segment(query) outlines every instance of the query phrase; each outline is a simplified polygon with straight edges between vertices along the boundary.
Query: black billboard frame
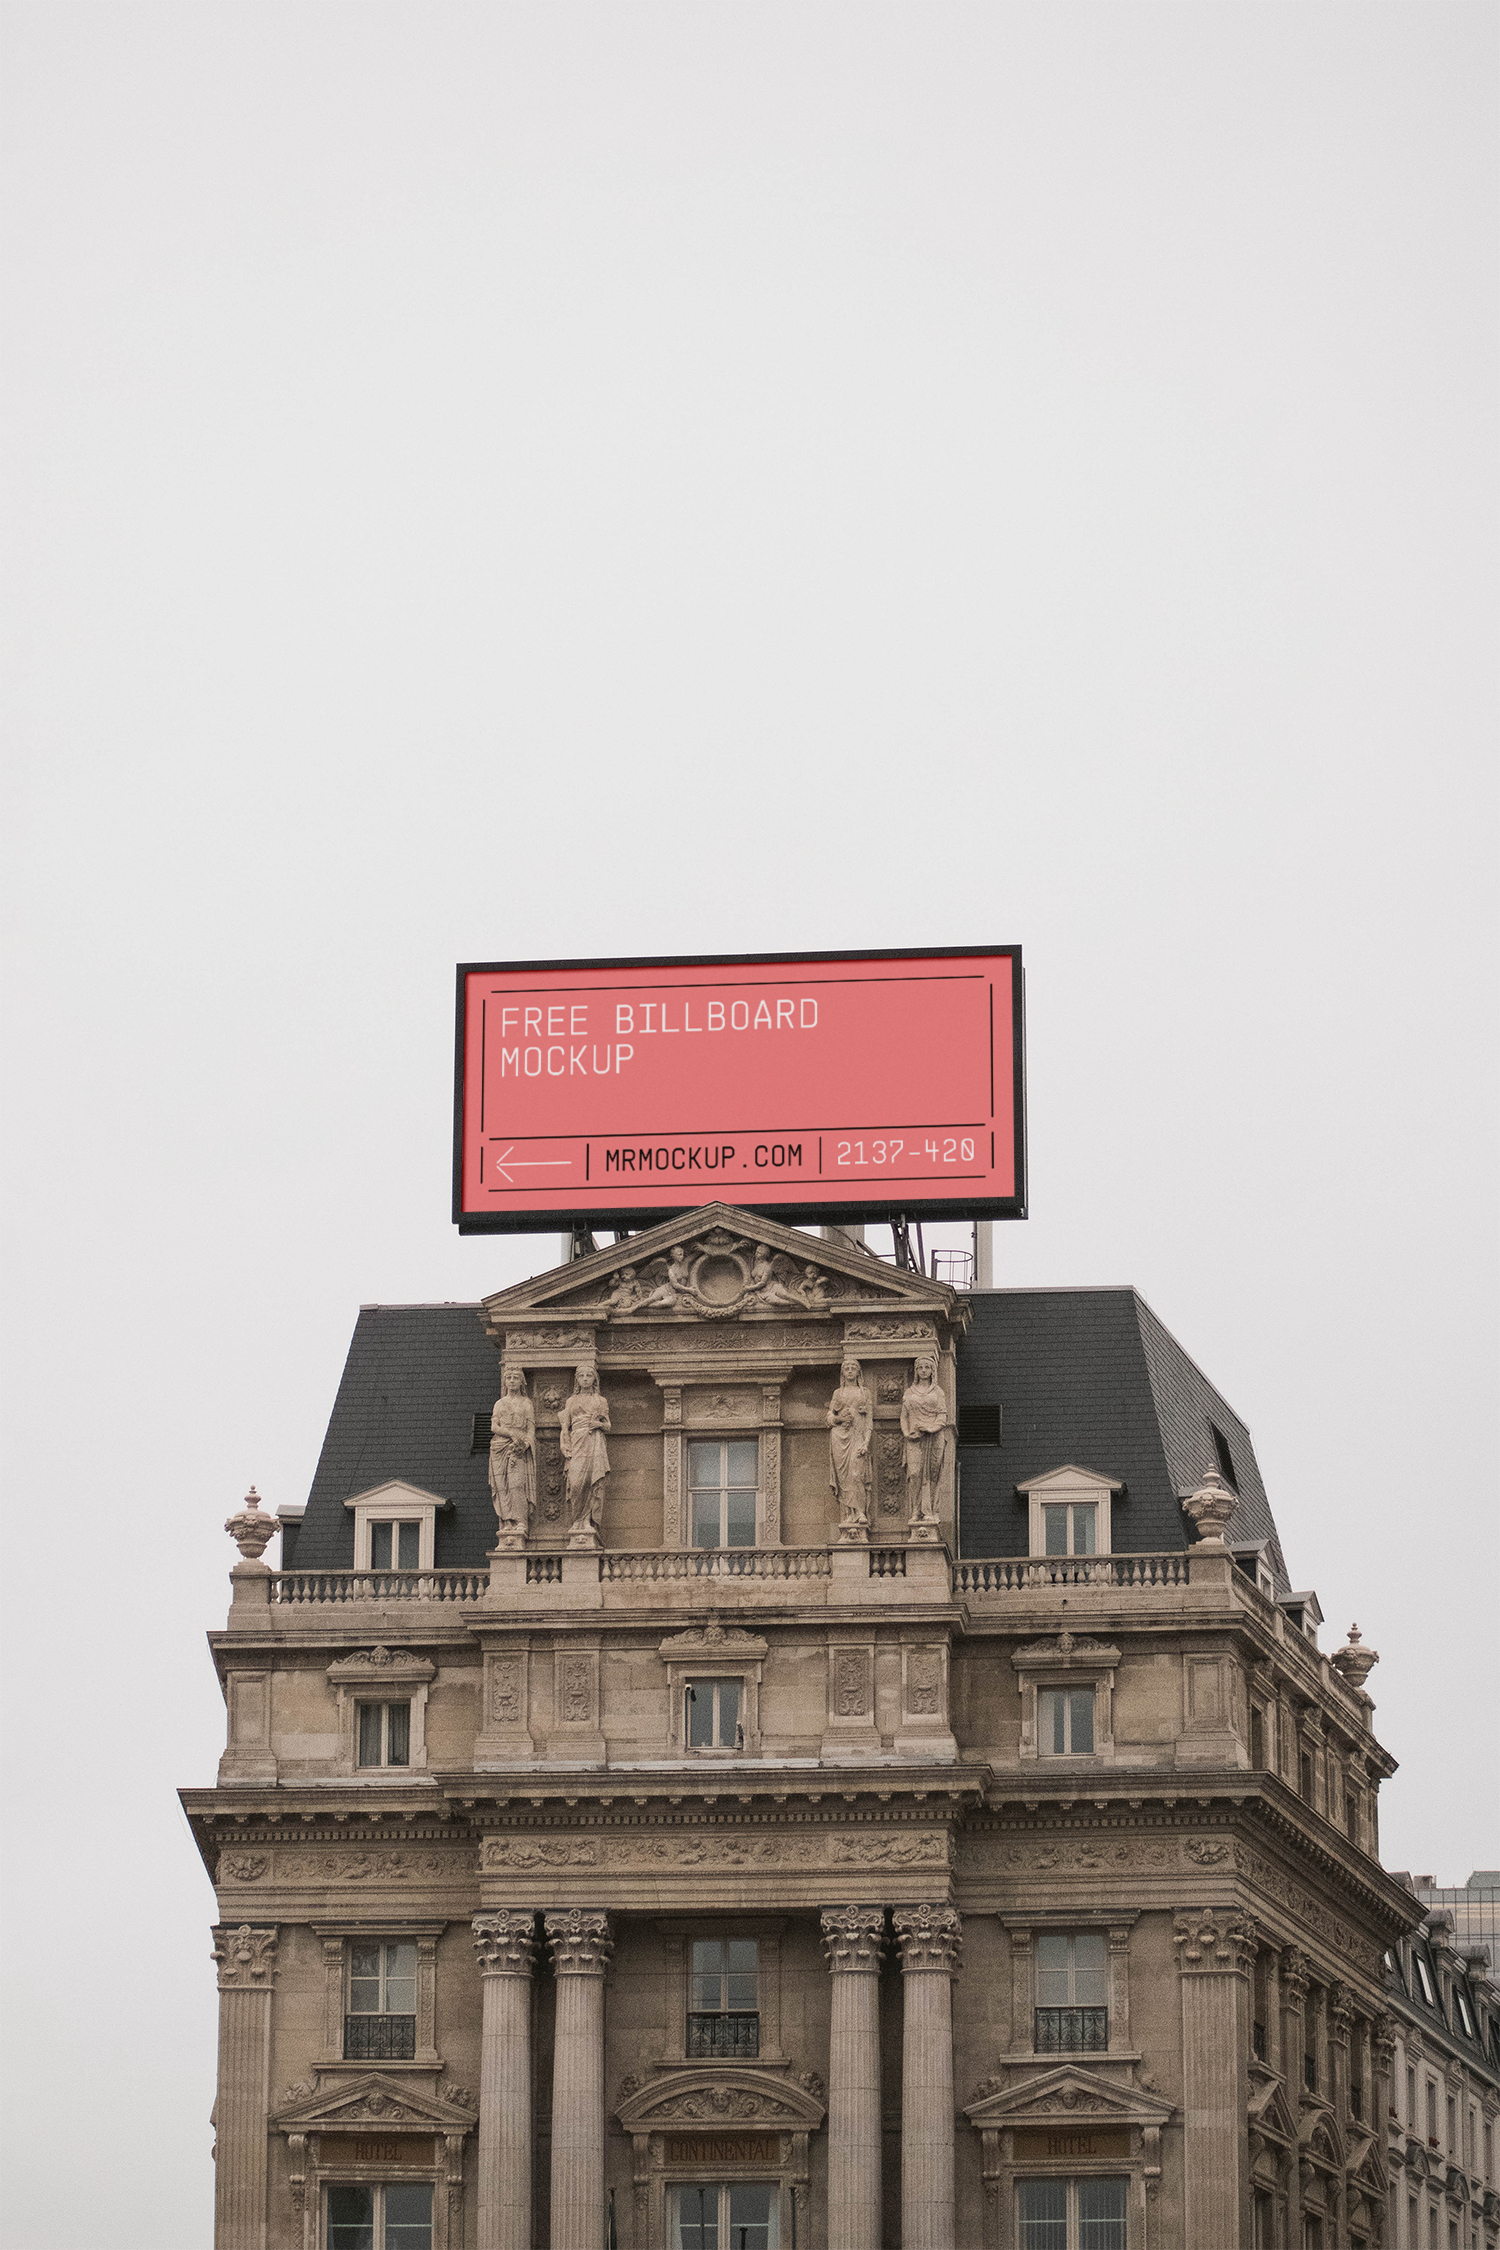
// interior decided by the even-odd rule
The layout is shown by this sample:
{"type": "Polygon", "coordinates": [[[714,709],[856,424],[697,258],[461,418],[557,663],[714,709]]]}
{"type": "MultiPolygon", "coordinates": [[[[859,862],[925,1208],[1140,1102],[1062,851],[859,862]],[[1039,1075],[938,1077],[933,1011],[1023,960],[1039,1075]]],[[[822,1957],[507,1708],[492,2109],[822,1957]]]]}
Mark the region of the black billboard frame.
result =
{"type": "Polygon", "coordinates": [[[754,953],[701,956],[641,956],[462,962],[456,967],[452,1219],[460,1235],[526,1235],[598,1227],[635,1233],[677,1218],[696,1207],[692,1202],[623,1209],[617,1206],[518,1214],[465,1212],[462,1205],[463,1117],[467,978],[472,975],[603,969],[716,968],[778,964],[1006,957],[1012,961],[1013,1151],[1017,1192],[1011,1197],[972,1198],[969,1202],[906,1200],[890,1196],[869,1203],[805,1204],[738,1202],[735,1207],[782,1224],[889,1224],[892,1218],[961,1223],[980,1220],[1027,1218],[1027,1168],[1024,970],[1020,943],[754,953]]]}

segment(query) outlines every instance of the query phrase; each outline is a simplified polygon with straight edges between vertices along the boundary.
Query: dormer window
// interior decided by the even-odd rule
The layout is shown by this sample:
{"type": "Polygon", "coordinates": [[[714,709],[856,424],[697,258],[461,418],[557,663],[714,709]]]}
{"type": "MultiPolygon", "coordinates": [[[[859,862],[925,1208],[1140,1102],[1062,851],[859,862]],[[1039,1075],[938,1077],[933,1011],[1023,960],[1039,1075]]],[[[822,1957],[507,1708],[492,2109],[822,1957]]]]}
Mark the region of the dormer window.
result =
{"type": "Polygon", "coordinates": [[[1032,1557],[1058,1561],[1109,1555],[1112,1550],[1111,1513],[1113,1501],[1125,1491],[1122,1483],[1069,1464],[1022,1483],[1015,1488],[1029,1507],[1029,1551],[1032,1557]]]}
{"type": "Polygon", "coordinates": [[[1437,2003],[1432,1977],[1425,1957],[1418,1951],[1414,1951],[1413,1959],[1422,1995],[1428,2005],[1436,2009],[1437,2003]]]}
{"type": "Polygon", "coordinates": [[[1214,1447],[1218,1471],[1224,1482],[1232,1492],[1238,1494],[1240,1489],[1230,1445],[1224,1433],[1210,1421],[1209,1427],[1214,1447]]]}
{"type": "Polygon", "coordinates": [[[444,1497],[397,1479],[355,1495],[344,1503],[354,1515],[354,1569],[365,1572],[429,1572],[435,1568],[435,1521],[437,1511],[452,1506],[444,1497]]]}

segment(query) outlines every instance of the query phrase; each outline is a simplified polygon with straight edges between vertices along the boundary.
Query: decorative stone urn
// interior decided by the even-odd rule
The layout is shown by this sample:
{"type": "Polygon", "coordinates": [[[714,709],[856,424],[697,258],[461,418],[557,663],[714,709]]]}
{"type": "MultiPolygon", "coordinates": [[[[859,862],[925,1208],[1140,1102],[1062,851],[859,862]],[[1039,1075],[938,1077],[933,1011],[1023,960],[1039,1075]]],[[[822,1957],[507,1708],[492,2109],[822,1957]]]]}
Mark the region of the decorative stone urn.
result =
{"type": "Polygon", "coordinates": [[[1350,1625],[1347,1645],[1331,1655],[1330,1662],[1351,1689],[1360,1692],[1370,1671],[1379,1660],[1377,1652],[1362,1645],[1360,1631],[1356,1623],[1350,1625]]]}
{"type": "Polygon", "coordinates": [[[1224,1531],[1237,1504],[1237,1496],[1215,1472],[1206,1478],[1193,1491],[1179,1495],[1182,1506],[1193,1522],[1199,1541],[1215,1541],[1222,1544],[1224,1531]]]}
{"type": "Polygon", "coordinates": [[[253,1484],[246,1496],[242,1509],[226,1519],[225,1530],[236,1542],[242,1557],[251,1563],[260,1562],[265,1548],[279,1528],[276,1518],[262,1512],[262,1502],[253,1484]]]}

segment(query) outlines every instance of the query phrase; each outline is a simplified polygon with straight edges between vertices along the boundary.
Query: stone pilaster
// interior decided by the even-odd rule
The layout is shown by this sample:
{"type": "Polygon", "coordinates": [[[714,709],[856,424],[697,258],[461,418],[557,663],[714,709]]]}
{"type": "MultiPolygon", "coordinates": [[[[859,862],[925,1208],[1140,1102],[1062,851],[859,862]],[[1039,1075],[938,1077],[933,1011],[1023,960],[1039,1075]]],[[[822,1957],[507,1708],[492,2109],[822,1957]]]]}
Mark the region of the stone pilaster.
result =
{"type": "MultiPolygon", "coordinates": [[[[1283,2073],[1288,2102],[1293,2117],[1297,2117],[1304,2088],[1305,2014],[1310,1977],[1307,1958],[1298,1947],[1287,1947],[1281,1955],[1280,1973],[1283,2073]]],[[[1293,2163],[1287,2169],[1288,2216],[1286,2240],[1293,2245],[1303,2240],[1300,2203],[1301,2183],[1299,2164],[1293,2163]]]]}
{"type": "Polygon", "coordinates": [[[263,2250],[266,2238],[271,2000],[278,1938],[276,1927],[220,1925],[213,1930],[213,1957],[217,1963],[220,2000],[216,2127],[215,2250],[263,2250]]]}
{"type": "Polygon", "coordinates": [[[833,1980],[828,2113],[828,2250],[882,2250],[881,2164],[882,2146],[879,2029],[879,1966],[884,1937],[883,1908],[848,1906],[822,1912],[822,1935],[833,1980]]]}
{"type": "Polygon", "coordinates": [[[475,1915],[472,1924],[483,1989],[478,2147],[478,2213],[477,2250],[531,2250],[532,2226],[531,1979],[537,1950],[532,1909],[508,1909],[475,1915]]]}
{"type": "Polygon", "coordinates": [[[1333,2102],[1341,2131],[1347,2133],[1349,2117],[1350,2050],[1353,2013],[1353,1996],[1346,1985],[1340,1982],[1334,1985],[1329,1995],[1328,2017],[1330,2026],[1331,2082],[1323,2090],[1333,2102]]]}
{"type": "Polygon", "coordinates": [[[957,1974],[962,1918],[953,1907],[922,1905],[894,1910],[893,1922],[901,1957],[903,1981],[902,2250],[955,2250],[953,2051],[952,2046],[952,1978],[957,1974]]]}
{"type": "Polygon", "coordinates": [[[599,2250],[606,2232],[604,2062],[604,1979],[613,1946],[607,1913],[575,1909],[546,1914],[545,1925],[556,1978],[551,2169],[551,2250],[599,2250]]]}
{"type": "Polygon", "coordinates": [[[1205,1908],[1178,1912],[1175,1922],[1182,2009],[1185,2220],[1185,2240],[1196,2245],[1231,2244],[1247,2239],[1249,2195],[1246,2113],[1248,2097],[1247,1974],[1254,1957],[1254,1926],[1233,1913],[1205,1908]]]}

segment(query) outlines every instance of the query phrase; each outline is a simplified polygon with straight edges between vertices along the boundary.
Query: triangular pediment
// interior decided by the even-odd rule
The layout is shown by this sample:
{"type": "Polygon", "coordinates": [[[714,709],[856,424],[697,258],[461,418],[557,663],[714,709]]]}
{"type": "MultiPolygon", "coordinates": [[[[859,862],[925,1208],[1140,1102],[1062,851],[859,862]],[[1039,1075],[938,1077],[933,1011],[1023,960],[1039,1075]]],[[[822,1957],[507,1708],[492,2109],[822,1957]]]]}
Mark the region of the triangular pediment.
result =
{"type": "Polygon", "coordinates": [[[1074,1489],[1086,1496],[1094,1494],[1117,1493],[1124,1489],[1121,1482],[1075,1464],[1065,1464],[1017,1484],[1015,1490],[1026,1495],[1042,1495],[1055,1497],[1065,1490],[1071,1493],[1074,1489]]]}
{"type": "Polygon", "coordinates": [[[794,2080],[777,2073],[750,2068],[717,2066],[710,2071],[677,2070],[643,2083],[628,2078],[616,2113],[622,2129],[633,2134],[672,2128],[816,2130],[824,2120],[824,2105],[805,2080],[794,2080]]]}
{"type": "Polygon", "coordinates": [[[1283,2089],[1277,2080],[1268,2076],[1257,2084],[1253,2078],[1248,2106],[1248,2116],[1251,2127],[1288,2148],[1297,2141],[1297,2123],[1283,2089]]]}
{"type": "Polygon", "coordinates": [[[477,2121],[477,2111],[469,2102],[466,2088],[450,2089],[459,2099],[423,2093],[403,2081],[373,2071],[323,2087],[285,2105],[270,2120],[277,2130],[292,2133],[366,2130],[377,2126],[381,2132],[457,2132],[470,2130],[477,2121]]]}
{"type": "Polygon", "coordinates": [[[409,1505],[415,1508],[432,1507],[446,1510],[454,1506],[450,1499],[402,1479],[391,1479],[350,1496],[343,1504],[349,1509],[376,1505],[409,1505]]]}
{"type": "Polygon", "coordinates": [[[1174,2114],[1172,2105],[1140,2088],[1081,2065],[1067,2065],[1020,2079],[981,2097],[964,2111],[972,2125],[982,2128],[1033,2122],[1061,2126],[1086,2122],[1095,2126],[1111,2124],[1165,2125],[1174,2114]]]}
{"type": "Polygon", "coordinates": [[[722,1203],[713,1203],[481,1300],[481,1320],[498,1342],[509,1324],[545,1316],[576,1319],[587,1328],[712,1319],[846,1320],[863,1313],[907,1316],[915,1335],[938,1321],[965,1323],[968,1307],[950,1286],[890,1266],[851,1242],[826,1241],[722,1203]]]}

